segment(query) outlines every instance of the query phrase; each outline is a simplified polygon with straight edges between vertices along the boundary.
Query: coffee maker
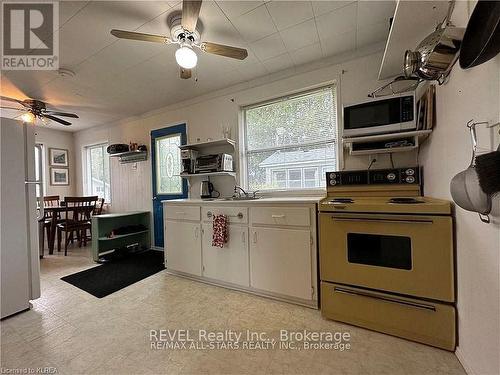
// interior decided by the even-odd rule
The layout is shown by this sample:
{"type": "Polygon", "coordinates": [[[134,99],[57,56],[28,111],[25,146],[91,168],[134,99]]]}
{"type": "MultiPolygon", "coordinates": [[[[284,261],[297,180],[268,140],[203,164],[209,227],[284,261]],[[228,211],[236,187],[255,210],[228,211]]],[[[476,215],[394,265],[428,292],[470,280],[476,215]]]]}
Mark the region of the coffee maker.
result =
{"type": "Polygon", "coordinates": [[[195,173],[195,166],[196,160],[198,156],[198,151],[191,149],[182,149],[181,152],[182,167],[183,169],[182,173],[187,174],[191,174],[195,173]]]}

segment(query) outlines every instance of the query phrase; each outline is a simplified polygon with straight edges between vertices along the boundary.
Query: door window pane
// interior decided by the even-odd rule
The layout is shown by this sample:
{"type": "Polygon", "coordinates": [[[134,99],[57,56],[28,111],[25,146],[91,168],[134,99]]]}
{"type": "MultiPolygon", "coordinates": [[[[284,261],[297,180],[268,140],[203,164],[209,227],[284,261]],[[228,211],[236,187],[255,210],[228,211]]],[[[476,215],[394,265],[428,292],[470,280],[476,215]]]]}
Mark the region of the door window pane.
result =
{"type": "Polygon", "coordinates": [[[179,145],[181,145],[181,134],[176,134],[158,138],[155,141],[156,161],[157,194],[175,195],[182,194],[182,178],[180,177],[181,169],[181,162],[179,145]]]}

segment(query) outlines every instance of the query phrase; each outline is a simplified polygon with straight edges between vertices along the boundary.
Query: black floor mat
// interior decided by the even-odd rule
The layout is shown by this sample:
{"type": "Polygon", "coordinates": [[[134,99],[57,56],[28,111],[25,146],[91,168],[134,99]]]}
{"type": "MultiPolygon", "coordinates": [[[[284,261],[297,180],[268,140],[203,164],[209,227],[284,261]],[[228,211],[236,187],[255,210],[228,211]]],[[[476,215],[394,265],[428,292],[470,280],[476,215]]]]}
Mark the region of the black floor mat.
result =
{"type": "Polygon", "coordinates": [[[164,269],[164,261],[163,252],[151,250],[140,253],[132,254],[123,258],[67,276],[62,277],[61,280],[65,281],[99,298],[104,297],[156,273],[164,269]]]}

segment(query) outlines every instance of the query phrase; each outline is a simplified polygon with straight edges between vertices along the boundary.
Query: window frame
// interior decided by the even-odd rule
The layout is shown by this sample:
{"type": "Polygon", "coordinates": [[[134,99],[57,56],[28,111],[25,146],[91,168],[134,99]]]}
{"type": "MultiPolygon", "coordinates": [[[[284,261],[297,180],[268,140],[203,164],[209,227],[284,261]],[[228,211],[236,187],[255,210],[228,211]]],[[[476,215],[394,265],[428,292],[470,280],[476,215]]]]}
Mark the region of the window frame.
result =
{"type": "MultiPolygon", "coordinates": [[[[336,169],[341,170],[344,164],[342,142],[342,119],[341,95],[340,74],[337,80],[325,82],[321,84],[312,86],[308,88],[295,91],[251,104],[240,106],[238,118],[239,128],[239,145],[240,149],[239,154],[240,158],[239,163],[240,168],[239,179],[240,185],[246,189],[249,189],[248,169],[248,155],[254,152],[261,152],[293,149],[310,146],[323,145],[334,143],[335,151],[336,169]],[[336,137],[332,139],[302,143],[298,145],[290,145],[278,146],[248,151],[247,136],[247,128],[246,111],[255,108],[305,96],[326,89],[331,89],[333,92],[333,100],[335,104],[335,125],[336,137]]],[[[320,180],[319,186],[314,188],[298,188],[290,189],[287,184],[287,188],[271,189],[267,189],[259,192],[264,196],[291,195],[324,195],[326,184],[322,185],[320,180]]],[[[284,167],[286,172],[286,166],[282,166],[284,167]]]]}
{"type": "MultiPolygon", "coordinates": [[[[85,166],[82,169],[84,175],[83,176],[84,185],[83,186],[83,195],[90,195],[94,193],[89,193],[90,184],[89,180],[91,171],[89,164],[90,150],[99,147],[103,147],[103,156],[106,152],[107,154],[106,149],[109,145],[109,141],[103,141],[95,143],[82,146],[82,155],[83,153],[82,164],[85,166]]],[[[109,173],[109,200],[105,200],[105,204],[111,205],[112,201],[112,191],[111,162],[110,158],[108,163],[109,173]]],[[[105,199],[105,193],[104,196],[105,199]]]]}

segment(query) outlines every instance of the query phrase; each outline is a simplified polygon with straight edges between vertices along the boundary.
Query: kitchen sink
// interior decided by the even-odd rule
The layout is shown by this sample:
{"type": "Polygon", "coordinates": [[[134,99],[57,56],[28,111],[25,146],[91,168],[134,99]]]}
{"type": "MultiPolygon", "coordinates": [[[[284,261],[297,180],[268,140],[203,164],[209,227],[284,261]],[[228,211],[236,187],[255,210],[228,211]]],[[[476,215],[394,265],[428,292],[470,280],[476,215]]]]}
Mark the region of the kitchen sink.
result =
{"type": "Polygon", "coordinates": [[[236,197],[227,197],[223,198],[224,200],[231,201],[243,201],[256,200],[262,198],[259,196],[255,197],[251,196],[238,196],[236,197]]]}

